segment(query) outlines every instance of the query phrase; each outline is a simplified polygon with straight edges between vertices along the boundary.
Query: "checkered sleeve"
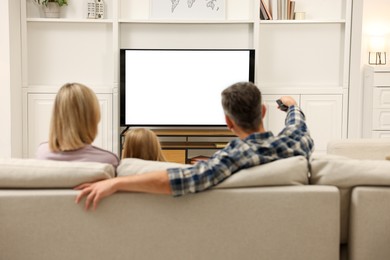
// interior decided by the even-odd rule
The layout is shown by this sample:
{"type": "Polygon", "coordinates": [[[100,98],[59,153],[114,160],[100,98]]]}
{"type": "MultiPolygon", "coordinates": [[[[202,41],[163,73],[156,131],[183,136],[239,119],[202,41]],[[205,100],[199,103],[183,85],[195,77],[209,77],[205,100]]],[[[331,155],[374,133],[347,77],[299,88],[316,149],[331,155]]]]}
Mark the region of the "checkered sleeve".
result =
{"type": "Polygon", "coordinates": [[[206,161],[202,161],[192,166],[185,168],[171,168],[167,170],[173,196],[179,196],[190,193],[194,193],[205,190],[223,181],[244,165],[246,165],[248,158],[242,156],[242,153],[233,149],[234,143],[229,145],[225,148],[216,153],[213,157],[206,161]]]}
{"type": "Polygon", "coordinates": [[[290,140],[294,140],[297,141],[295,145],[295,151],[298,151],[305,155],[308,159],[311,154],[314,147],[314,142],[310,135],[310,133],[305,121],[305,115],[298,106],[290,106],[288,110],[285,122],[286,126],[283,130],[279,135],[283,135],[288,136],[290,140]]]}

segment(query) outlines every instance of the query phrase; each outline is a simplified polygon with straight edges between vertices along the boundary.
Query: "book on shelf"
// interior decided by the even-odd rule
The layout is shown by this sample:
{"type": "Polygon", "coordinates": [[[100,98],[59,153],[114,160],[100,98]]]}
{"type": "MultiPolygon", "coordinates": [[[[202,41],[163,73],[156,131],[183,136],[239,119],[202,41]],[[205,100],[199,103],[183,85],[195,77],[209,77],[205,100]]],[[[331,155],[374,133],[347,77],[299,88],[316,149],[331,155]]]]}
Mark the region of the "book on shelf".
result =
{"type": "Polygon", "coordinates": [[[288,10],[287,9],[288,3],[286,3],[290,0],[281,0],[281,20],[287,20],[288,18],[287,19],[287,14],[288,10]]]}
{"type": "MultiPolygon", "coordinates": [[[[295,5],[295,0],[268,0],[270,1],[268,7],[269,8],[264,10],[268,10],[273,20],[290,20],[294,19],[295,5]]],[[[263,3],[263,0],[259,0],[261,1],[261,7],[263,6],[262,1],[263,3]]]]}
{"type": "Polygon", "coordinates": [[[265,1],[267,0],[260,0],[260,19],[263,20],[272,20],[272,16],[270,11],[269,8],[268,2],[266,3],[265,1]]]}
{"type": "Polygon", "coordinates": [[[272,15],[272,17],[275,21],[276,20],[280,19],[280,16],[278,14],[278,1],[280,0],[268,0],[270,1],[269,4],[269,8],[272,15]]]}
{"type": "Polygon", "coordinates": [[[288,18],[289,20],[293,20],[294,19],[295,5],[295,1],[289,0],[288,0],[288,18]]]}

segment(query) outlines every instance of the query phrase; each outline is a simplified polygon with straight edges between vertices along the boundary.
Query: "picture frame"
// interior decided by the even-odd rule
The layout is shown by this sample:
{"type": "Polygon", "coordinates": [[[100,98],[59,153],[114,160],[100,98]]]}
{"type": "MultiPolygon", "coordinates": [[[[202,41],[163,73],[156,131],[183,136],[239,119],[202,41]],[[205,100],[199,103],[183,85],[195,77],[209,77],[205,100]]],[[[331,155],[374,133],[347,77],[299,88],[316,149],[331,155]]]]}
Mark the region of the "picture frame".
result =
{"type": "Polygon", "coordinates": [[[150,19],[161,20],[224,20],[226,17],[225,0],[173,0],[169,1],[165,0],[150,0],[150,19]]]}

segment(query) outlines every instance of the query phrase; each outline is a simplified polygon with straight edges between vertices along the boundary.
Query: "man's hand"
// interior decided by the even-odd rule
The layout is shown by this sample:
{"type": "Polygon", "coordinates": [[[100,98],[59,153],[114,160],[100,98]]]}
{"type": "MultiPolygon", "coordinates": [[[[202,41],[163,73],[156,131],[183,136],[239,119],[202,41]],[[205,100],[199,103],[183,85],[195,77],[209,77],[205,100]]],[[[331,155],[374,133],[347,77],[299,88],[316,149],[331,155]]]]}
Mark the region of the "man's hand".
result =
{"type": "Polygon", "coordinates": [[[76,190],[81,190],[81,191],[76,198],[75,202],[78,204],[84,196],[86,196],[85,209],[88,210],[92,204],[92,206],[94,210],[96,209],[98,204],[101,199],[110,195],[116,192],[117,190],[115,186],[116,179],[109,179],[105,180],[93,183],[88,183],[82,184],[74,188],[76,190]]]}
{"type": "Polygon", "coordinates": [[[290,96],[282,96],[280,99],[285,106],[289,107],[295,105],[297,105],[296,101],[290,96]]]}
{"type": "Polygon", "coordinates": [[[96,209],[97,205],[102,198],[109,196],[118,191],[141,192],[160,194],[170,194],[172,193],[169,179],[167,171],[163,170],[144,174],[124,176],[105,180],[93,183],[88,183],[82,184],[74,188],[76,190],[81,190],[80,194],[76,197],[75,203],[79,203],[84,196],[86,197],[85,208],[87,211],[92,204],[93,209],[96,209]]]}

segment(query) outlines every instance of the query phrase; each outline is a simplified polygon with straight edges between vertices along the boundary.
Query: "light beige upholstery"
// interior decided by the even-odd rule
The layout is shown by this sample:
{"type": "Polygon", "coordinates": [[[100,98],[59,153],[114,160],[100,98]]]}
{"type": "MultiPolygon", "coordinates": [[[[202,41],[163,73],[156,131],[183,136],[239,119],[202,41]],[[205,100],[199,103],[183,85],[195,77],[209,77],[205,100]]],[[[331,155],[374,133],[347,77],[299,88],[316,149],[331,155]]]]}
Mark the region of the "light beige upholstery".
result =
{"type": "MultiPolygon", "coordinates": [[[[257,166],[242,170],[234,174],[218,185],[214,188],[230,188],[247,187],[270,186],[299,185],[303,185],[308,184],[308,163],[305,157],[301,156],[296,156],[257,166]]],[[[135,174],[143,174],[153,171],[176,167],[188,167],[189,165],[175,163],[148,161],[137,159],[125,159],[119,164],[117,171],[119,176],[123,176],[135,174]]]]}
{"type": "Polygon", "coordinates": [[[354,159],[362,159],[381,160],[385,160],[386,156],[390,156],[390,139],[345,139],[341,140],[333,140],[328,143],[327,149],[327,153],[329,154],[345,156],[354,159]]]}
{"type": "Polygon", "coordinates": [[[134,158],[124,158],[126,159],[122,159],[117,169],[117,175],[120,176],[124,176],[142,174],[148,173],[154,171],[164,170],[169,168],[173,168],[177,167],[182,168],[192,166],[188,164],[183,164],[171,162],[167,162],[153,161],[145,160],[134,158]]]}
{"type": "Polygon", "coordinates": [[[0,190],[0,259],[28,260],[111,259],[131,259],[142,260],[159,259],[214,260],[218,259],[295,260],[313,259],[320,260],[334,260],[339,258],[339,194],[334,186],[300,186],[272,187],[235,189],[216,189],[178,198],[167,196],[130,193],[118,193],[103,200],[96,211],[85,212],[82,205],[75,205],[74,200],[77,192],[72,190],[0,190]]]}
{"type": "Polygon", "coordinates": [[[348,139],[331,141],[328,145],[328,155],[324,156],[319,156],[312,158],[310,162],[311,168],[311,175],[310,183],[317,185],[332,185],[340,189],[341,206],[340,210],[341,214],[341,259],[357,260],[364,259],[390,259],[390,250],[388,245],[390,230],[390,223],[389,219],[390,213],[389,203],[390,199],[390,161],[384,161],[390,154],[390,139],[348,139]]]}
{"type": "Polygon", "coordinates": [[[390,185],[390,161],[382,160],[363,160],[351,159],[341,156],[323,155],[321,156],[313,157],[310,162],[311,166],[311,174],[310,183],[316,185],[332,185],[338,187],[340,191],[341,203],[341,243],[347,243],[348,239],[349,213],[350,199],[352,189],[357,186],[370,185],[375,186],[390,185]]]}
{"type": "Polygon", "coordinates": [[[352,191],[351,206],[351,219],[350,228],[349,251],[350,259],[354,260],[381,259],[390,259],[390,248],[389,244],[390,240],[390,187],[357,187],[352,191]]]}
{"type": "Polygon", "coordinates": [[[95,181],[115,177],[115,170],[113,165],[94,162],[76,162],[24,159],[12,158],[10,159],[0,159],[0,188],[72,188],[82,183],[95,181]]]}

